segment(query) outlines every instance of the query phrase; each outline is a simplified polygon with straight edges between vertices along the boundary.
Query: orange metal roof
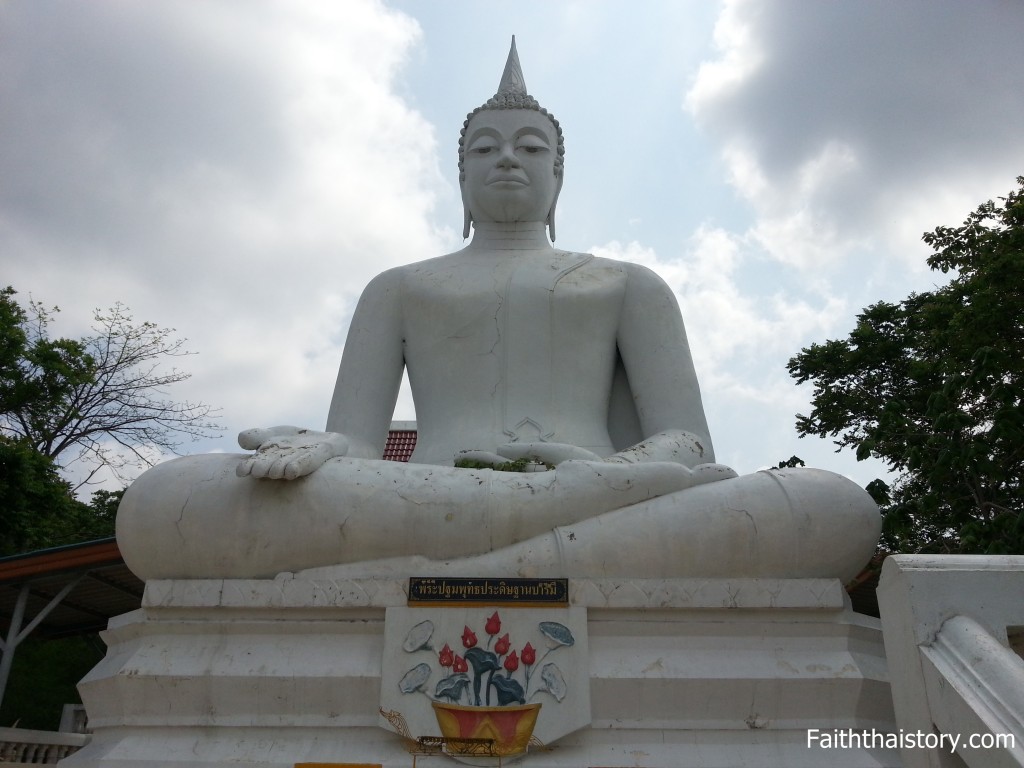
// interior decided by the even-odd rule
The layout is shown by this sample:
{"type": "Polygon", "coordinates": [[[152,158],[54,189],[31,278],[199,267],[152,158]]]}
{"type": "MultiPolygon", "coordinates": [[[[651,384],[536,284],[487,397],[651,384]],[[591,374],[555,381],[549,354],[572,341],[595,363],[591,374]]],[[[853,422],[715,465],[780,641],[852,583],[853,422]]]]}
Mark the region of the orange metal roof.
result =
{"type": "Polygon", "coordinates": [[[125,566],[114,537],[96,541],[44,550],[0,559],[0,630],[6,637],[18,596],[24,587],[28,589],[25,622],[31,621],[69,583],[79,580],[70,592],[42,621],[36,631],[40,635],[52,637],[104,630],[110,618],[138,608],[145,585],[125,566]]]}

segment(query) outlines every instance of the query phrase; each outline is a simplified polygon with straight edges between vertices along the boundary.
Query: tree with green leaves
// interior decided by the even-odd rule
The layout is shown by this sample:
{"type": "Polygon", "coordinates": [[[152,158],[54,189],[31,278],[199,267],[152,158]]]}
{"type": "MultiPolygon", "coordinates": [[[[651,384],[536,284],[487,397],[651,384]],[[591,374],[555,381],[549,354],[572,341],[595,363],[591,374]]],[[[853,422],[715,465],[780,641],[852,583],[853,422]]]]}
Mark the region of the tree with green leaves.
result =
{"type": "Polygon", "coordinates": [[[80,485],[87,483],[102,466],[124,481],[126,468],[150,465],[159,452],[174,452],[183,438],[206,437],[216,428],[211,407],[201,403],[179,402],[166,398],[166,388],[191,376],[167,363],[188,353],[170,329],[147,322],[136,324],[123,306],[117,305],[107,312],[95,312],[93,333],[79,340],[49,338],[48,327],[53,311],[32,300],[25,309],[16,302],[13,288],[0,290],[0,338],[4,343],[0,358],[0,435],[22,442],[66,470],[72,462],[82,462],[89,470],[80,485]]]}
{"type": "Polygon", "coordinates": [[[933,291],[913,294],[898,303],[880,302],[864,309],[848,338],[808,346],[788,362],[789,373],[800,383],[814,383],[811,415],[797,415],[798,434],[833,438],[839,450],[852,447],[860,460],[871,456],[882,459],[897,476],[891,487],[880,479],[867,486],[886,515],[881,547],[891,552],[1024,554],[1024,501],[1021,489],[1024,454],[1024,177],[1019,177],[1018,188],[997,202],[987,201],[971,214],[960,228],[940,227],[922,237],[934,252],[927,260],[931,268],[953,276],[948,284],[933,291]]]}

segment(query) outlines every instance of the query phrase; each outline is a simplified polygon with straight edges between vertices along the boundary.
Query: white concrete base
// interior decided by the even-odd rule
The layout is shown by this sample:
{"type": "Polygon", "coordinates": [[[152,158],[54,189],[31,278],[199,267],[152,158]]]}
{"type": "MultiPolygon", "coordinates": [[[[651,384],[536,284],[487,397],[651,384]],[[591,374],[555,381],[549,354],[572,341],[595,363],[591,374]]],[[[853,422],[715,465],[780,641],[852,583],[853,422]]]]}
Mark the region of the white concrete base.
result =
{"type": "MultiPolygon", "coordinates": [[[[808,748],[808,728],[896,731],[878,620],[852,613],[837,580],[610,580],[571,582],[571,604],[587,608],[592,723],[587,727],[521,758],[521,766],[772,767],[828,766],[834,768],[901,765],[897,751],[808,748]]],[[[150,581],[140,610],[113,620],[105,636],[108,656],[79,684],[95,736],[91,744],[61,764],[85,768],[236,766],[287,768],[302,762],[410,766],[413,759],[398,736],[378,726],[385,607],[406,605],[405,583],[391,580],[351,582],[295,580],[150,581]]],[[[445,757],[419,757],[417,765],[457,765],[445,757]]]]}

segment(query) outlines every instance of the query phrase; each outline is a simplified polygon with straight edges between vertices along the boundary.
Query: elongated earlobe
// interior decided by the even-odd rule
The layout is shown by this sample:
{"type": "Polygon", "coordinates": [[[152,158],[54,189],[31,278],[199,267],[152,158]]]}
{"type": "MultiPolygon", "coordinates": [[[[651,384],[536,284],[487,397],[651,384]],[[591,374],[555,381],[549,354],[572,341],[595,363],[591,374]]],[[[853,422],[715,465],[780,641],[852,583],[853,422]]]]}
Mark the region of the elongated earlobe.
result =
{"type": "Polygon", "coordinates": [[[548,232],[551,242],[554,242],[556,238],[555,215],[556,208],[562,185],[563,178],[559,172],[557,179],[555,193],[547,216],[546,223],[548,227],[548,232]]]}
{"type": "Polygon", "coordinates": [[[464,219],[463,224],[463,239],[467,240],[470,236],[472,217],[465,187],[465,173],[462,171],[461,158],[460,159],[460,174],[459,179],[460,193],[463,204],[464,219]]]}

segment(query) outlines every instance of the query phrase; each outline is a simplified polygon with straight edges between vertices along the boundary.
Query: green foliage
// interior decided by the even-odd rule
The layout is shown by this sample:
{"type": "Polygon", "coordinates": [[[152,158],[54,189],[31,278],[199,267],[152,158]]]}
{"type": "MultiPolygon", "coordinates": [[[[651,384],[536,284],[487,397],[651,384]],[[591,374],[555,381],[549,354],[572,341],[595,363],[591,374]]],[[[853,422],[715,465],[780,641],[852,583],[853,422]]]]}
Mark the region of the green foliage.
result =
{"type": "Polygon", "coordinates": [[[802,467],[806,466],[804,461],[800,458],[794,455],[787,459],[779,462],[776,466],[777,469],[802,467]]]}
{"type": "Polygon", "coordinates": [[[89,541],[114,535],[114,524],[117,505],[123,492],[96,491],[88,505],[75,498],[70,484],[61,477],[53,461],[35,450],[25,442],[0,436],[0,556],[7,556],[45,548],[89,541]]]}
{"type": "MultiPolygon", "coordinates": [[[[71,399],[76,388],[90,381],[94,374],[94,360],[86,352],[82,343],[65,339],[51,340],[45,335],[51,312],[34,302],[30,302],[31,313],[27,313],[14,300],[15,291],[8,287],[0,291],[0,337],[4,342],[3,352],[0,356],[0,423],[5,434],[23,437],[39,433],[51,414],[62,409],[62,404],[71,399]]],[[[48,451],[40,451],[46,455],[54,455],[48,451]]]]}
{"type": "Polygon", "coordinates": [[[0,713],[0,726],[11,727],[17,722],[18,727],[43,730],[58,730],[64,703],[81,703],[75,684],[104,657],[105,650],[102,643],[96,635],[81,636],[46,640],[28,637],[18,648],[0,713]]]}
{"type": "Polygon", "coordinates": [[[522,473],[534,471],[532,468],[539,464],[543,464],[548,469],[553,469],[551,465],[545,464],[538,459],[526,457],[522,457],[516,460],[500,463],[490,463],[472,459],[457,459],[453,465],[457,468],[480,469],[491,469],[495,471],[508,472],[517,472],[522,473]]]}
{"type": "Polygon", "coordinates": [[[880,302],[865,309],[847,340],[811,345],[789,361],[788,370],[797,381],[814,383],[811,415],[796,417],[799,434],[833,438],[839,449],[853,448],[858,458],[879,457],[899,476],[892,487],[877,479],[867,488],[886,514],[881,545],[892,552],[1024,553],[1024,503],[1021,496],[1021,477],[1024,464],[1024,180],[1021,176],[1018,188],[998,203],[984,202],[959,228],[939,227],[922,238],[935,251],[928,259],[929,267],[954,276],[947,286],[911,296],[899,303],[880,302]]]}
{"type": "Polygon", "coordinates": [[[0,557],[52,546],[63,538],[62,529],[79,504],[74,498],[69,484],[61,478],[51,459],[39,453],[23,442],[0,436],[0,557]]]}

